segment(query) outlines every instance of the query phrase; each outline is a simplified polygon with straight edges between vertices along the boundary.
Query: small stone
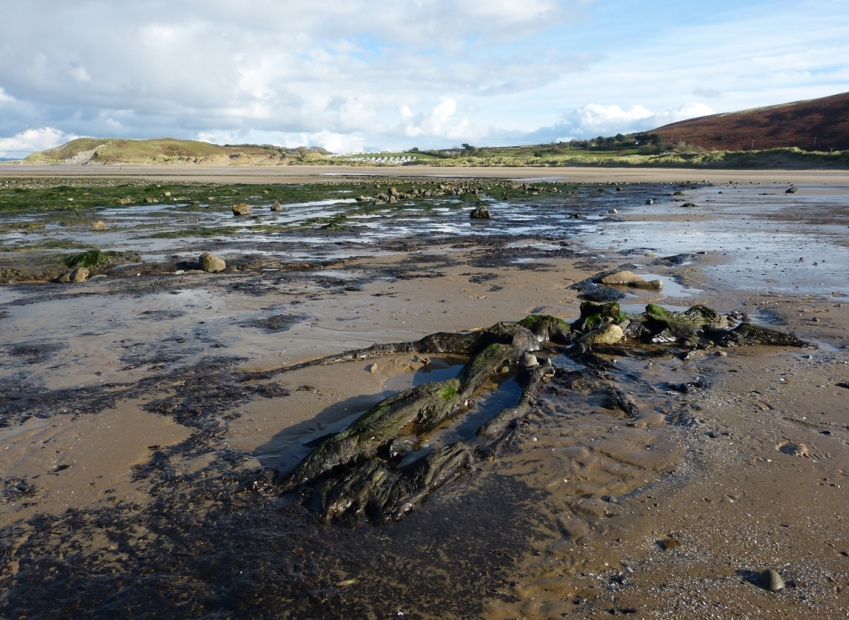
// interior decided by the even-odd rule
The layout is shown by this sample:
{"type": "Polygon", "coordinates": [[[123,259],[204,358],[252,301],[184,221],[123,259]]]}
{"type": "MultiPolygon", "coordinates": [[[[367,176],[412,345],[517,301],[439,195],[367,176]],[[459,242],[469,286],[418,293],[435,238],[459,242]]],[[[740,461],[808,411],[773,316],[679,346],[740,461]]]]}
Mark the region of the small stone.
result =
{"type": "Polygon", "coordinates": [[[129,197],[124,197],[126,198],[122,198],[119,200],[119,204],[123,205],[127,205],[132,203],[133,202],[131,198],[129,197]]]}
{"type": "Polygon", "coordinates": [[[646,202],[647,205],[653,205],[654,203],[653,199],[647,199],[646,202]]]}
{"type": "Polygon", "coordinates": [[[608,211],[609,214],[618,214],[618,210],[614,208],[608,211]]]}
{"type": "Polygon", "coordinates": [[[520,361],[521,366],[525,368],[529,368],[539,366],[539,362],[537,357],[533,354],[529,353],[524,353],[520,361]]]}
{"type": "Polygon", "coordinates": [[[245,203],[241,203],[233,206],[232,209],[234,216],[249,216],[251,213],[251,206],[245,203]]]}
{"type": "Polygon", "coordinates": [[[223,271],[226,267],[226,262],[222,259],[217,257],[209,252],[205,252],[200,255],[199,260],[202,270],[211,273],[223,271]]]}
{"type": "Polygon", "coordinates": [[[617,324],[610,324],[602,328],[590,332],[586,334],[581,338],[581,342],[588,344],[617,344],[624,336],[624,332],[617,324]]]}
{"type": "Polygon", "coordinates": [[[275,201],[270,207],[271,211],[283,211],[282,207],[279,202],[275,201]]]}
{"type": "Polygon", "coordinates": [[[724,351],[723,351],[720,350],[715,352],[715,355],[721,357],[727,357],[728,354],[724,351]]]}
{"type": "Polygon", "coordinates": [[[682,545],[681,541],[671,536],[670,536],[660,541],[660,544],[664,550],[670,550],[681,546],[682,545]]]}
{"type": "Polygon", "coordinates": [[[171,197],[171,193],[170,191],[166,191],[164,194],[165,197],[171,197]]]}
{"type": "Polygon", "coordinates": [[[501,367],[500,371],[502,374],[507,373],[509,373],[510,370],[508,366],[507,367],[506,365],[501,367]]]}
{"type": "Polygon", "coordinates": [[[366,368],[367,371],[371,373],[376,373],[378,369],[378,365],[375,363],[368,365],[366,368]]]}
{"type": "Polygon", "coordinates": [[[776,569],[769,569],[762,572],[758,580],[758,584],[763,588],[771,592],[777,592],[785,587],[785,582],[776,569]]]}
{"type": "Polygon", "coordinates": [[[104,222],[102,220],[98,220],[92,227],[91,230],[94,231],[104,231],[109,229],[108,225],[104,222]]]}
{"type": "Polygon", "coordinates": [[[797,193],[798,189],[794,186],[792,186],[786,190],[785,193],[788,194],[792,194],[797,193]]]}

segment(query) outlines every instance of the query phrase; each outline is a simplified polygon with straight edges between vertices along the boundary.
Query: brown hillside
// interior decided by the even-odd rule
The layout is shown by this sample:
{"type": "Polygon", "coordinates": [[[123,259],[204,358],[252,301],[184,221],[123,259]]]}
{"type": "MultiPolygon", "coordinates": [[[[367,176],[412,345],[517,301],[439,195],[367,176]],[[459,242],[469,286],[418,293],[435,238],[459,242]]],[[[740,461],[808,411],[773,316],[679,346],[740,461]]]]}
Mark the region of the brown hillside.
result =
{"type": "Polygon", "coordinates": [[[828,97],[736,112],[712,115],[666,125],[653,131],[674,142],[684,141],[707,149],[728,150],[749,150],[753,148],[757,150],[787,147],[796,147],[808,151],[849,150],[849,92],[828,97]]]}

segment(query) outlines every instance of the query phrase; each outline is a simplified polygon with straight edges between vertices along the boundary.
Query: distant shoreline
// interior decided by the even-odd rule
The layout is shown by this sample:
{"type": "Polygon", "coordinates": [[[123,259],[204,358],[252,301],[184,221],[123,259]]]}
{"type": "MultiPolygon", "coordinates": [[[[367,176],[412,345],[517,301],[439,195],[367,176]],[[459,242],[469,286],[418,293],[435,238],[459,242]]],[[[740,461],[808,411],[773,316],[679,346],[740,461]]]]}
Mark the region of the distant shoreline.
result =
{"type": "Polygon", "coordinates": [[[142,178],[152,181],[158,180],[228,184],[312,183],[331,180],[337,176],[377,176],[393,178],[430,177],[460,177],[521,180],[542,179],[582,182],[651,183],[664,182],[718,182],[800,184],[849,185],[849,170],[745,169],[660,168],[656,167],[597,167],[575,166],[543,167],[466,167],[406,166],[380,167],[333,165],[246,166],[115,165],[105,166],[18,165],[0,166],[0,178],[20,178],[73,177],[142,178]]]}

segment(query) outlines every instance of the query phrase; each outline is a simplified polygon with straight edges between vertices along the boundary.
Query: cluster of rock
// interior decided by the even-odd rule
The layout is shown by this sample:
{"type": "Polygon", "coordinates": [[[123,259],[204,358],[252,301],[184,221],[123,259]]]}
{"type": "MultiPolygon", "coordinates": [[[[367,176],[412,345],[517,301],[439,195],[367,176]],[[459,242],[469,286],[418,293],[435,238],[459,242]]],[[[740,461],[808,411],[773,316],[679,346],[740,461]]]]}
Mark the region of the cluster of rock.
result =
{"type": "Polygon", "coordinates": [[[439,184],[435,189],[420,189],[414,188],[408,193],[399,192],[396,187],[390,187],[388,191],[379,193],[371,198],[364,195],[359,196],[356,200],[359,202],[367,202],[371,201],[373,205],[396,204],[398,201],[408,199],[453,196],[460,196],[468,194],[475,195],[479,195],[482,191],[480,188],[472,186],[456,186],[449,184],[439,184]]]}
{"type": "Polygon", "coordinates": [[[514,189],[520,189],[526,192],[533,193],[558,193],[559,190],[555,187],[535,186],[529,184],[525,182],[514,186],[514,189]]]}
{"type": "Polygon", "coordinates": [[[580,298],[588,301],[603,302],[617,301],[627,296],[623,291],[612,287],[620,287],[635,288],[658,291],[662,290],[663,282],[659,279],[647,280],[629,270],[619,269],[606,272],[575,284],[569,287],[580,291],[580,298]]]}
{"type": "Polygon", "coordinates": [[[738,322],[736,318],[723,315],[703,305],[696,305],[684,311],[672,311],[655,304],[648,304],[644,312],[637,314],[624,313],[617,302],[599,303],[586,301],[581,304],[581,317],[570,327],[581,343],[588,345],[613,345],[628,340],[643,344],[675,345],[684,349],[706,349],[714,346],[763,345],[802,347],[808,345],[794,336],[744,322],[738,322]]]}

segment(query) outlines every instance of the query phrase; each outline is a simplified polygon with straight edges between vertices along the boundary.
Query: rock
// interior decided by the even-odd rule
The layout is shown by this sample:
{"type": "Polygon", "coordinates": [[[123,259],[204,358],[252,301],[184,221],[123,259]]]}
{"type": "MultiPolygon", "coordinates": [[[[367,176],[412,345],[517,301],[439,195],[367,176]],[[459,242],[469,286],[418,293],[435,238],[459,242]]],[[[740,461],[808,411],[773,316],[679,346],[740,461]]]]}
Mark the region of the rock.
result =
{"type": "Polygon", "coordinates": [[[684,208],[696,208],[694,207],[698,206],[691,202],[687,202],[681,205],[684,208]]]}
{"type": "Polygon", "coordinates": [[[585,300],[604,303],[612,301],[617,301],[626,297],[627,295],[622,291],[606,286],[597,286],[580,294],[578,297],[585,300]]]}
{"type": "Polygon", "coordinates": [[[491,219],[491,214],[487,207],[483,205],[480,205],[473,210],[470,214],[470,218],[475,219],[491,219]]]}
{"type": "Polygon", "coordinates": [[[389,198],[389,204],[396,204],[398,203],[398,199],[396,195],[390,195],[389,198]]]}
{"type": "Polygon", "coordinates": [[[233,205],[232,209],[234,216],[249,216],[251,213],[251,206],[244,203],[233,205]]]}
{"type": "Polygon", "coordinates": [[[75,269],[68,274],[69,280],[70,282],[79,283],[84,282],[88,278],[90,271],[84,267],[80,267],[75,269]]]}
{"type": "Polygon", "coordinates": [[[621,186],[617,186],[616,189],[617,192],[622,191],[622,187],[621,186]]]}
{"type": "Polygon", "coordinates": [[[70,276],[70,272],[68,272],[58,277],[56,280],[57,283],[70,283],[71,281],[70,276]]]}
{"type": "Polygon", "coordinates": [[[226,262],[222,259],[217,257],[209,252],[205,252],[200,255],[199,260],[202,270],[211,273],[223,271],[226,267],[226,262]]]}
{"type": "Polygon", "coordinates": [[[108,225],[104,222],[102,220],[98,220],[92,227],[91,230],[94,231],[104,231],[109,229],[108,225]]]}
{"type": "Polygon", "coordinates": [[[758,580],[758,585],[759,585],[766,590],[772,592],[777,592],[785,587],[785,583],[776,569],[769,569],[762,572],[758,580]]]}
{"type": "Polygon", "coordinates": [[[608,211],[608,214],[618,214],[618,210],[614,208],[608,211]]]}
{"type": "Polygon", "coordinates": [[[164,194],[165,197],[171,197],[171,193],[170,191],[166,191],[164,194]]]}
{"type": "Polygon", "coordinates": [[[133,202],[131,198],[129,197],[124,197],[126,198],[122,198],[119,200],[119,204],[123,205],[127,205],[132,203],[133,202]]]}
{"type": "Polygon", "coordinates": [[[646,202],[647,205],[653,205],[654,203],[653,199],[647,199],[646,202]]]}
{"type": "Polygon", "coordinates": [[[585,334],[580,340],[586,344],[603,344],[608,345],[617,344],[625,336],[622,328],[615,324],[609,324],[609,325],[585,334]]]}
{"type": "Polygon", "coordinates": [[[283,211],[282,207],[279,202],[275,201],[270,207],[271,211],[283,211]]]}
{"type": "Polygon", "coordinates": [[[529,368],[539,366],[539,362],[537,357],[533,354],[529,353],[524,353],[520,360],[520,365],[524,368],[529,368]]]}
{"type": "Polygon", "coordinates": [[[797,193],[798,189],[794,186],[790,186],[785,192],[787,194],[792,194],[797,193]]]}
{"type": "Polygon", "coordinates": [[[375,363],[368,365],[366,368],[367,371],[371,373],[376,373],[378,369],[378,365],[375,363]]]}
{"type": "Polygon", "coordinates": [[[658,280],[647,281],[630,271],[621,271],[601,277],[599,281],[601,284],[610,285],[627,286],[637,288],[642,288],[656,290],[661,290],[663,286],[662,281],[658,280]]]}

